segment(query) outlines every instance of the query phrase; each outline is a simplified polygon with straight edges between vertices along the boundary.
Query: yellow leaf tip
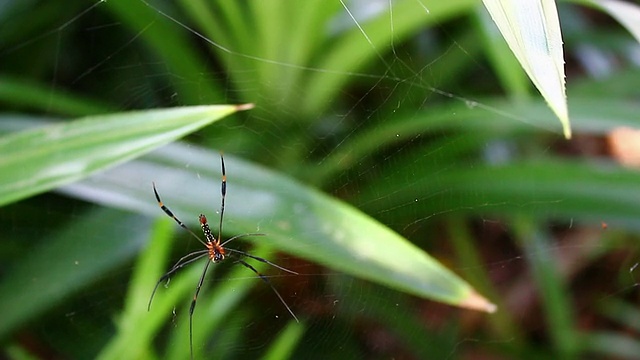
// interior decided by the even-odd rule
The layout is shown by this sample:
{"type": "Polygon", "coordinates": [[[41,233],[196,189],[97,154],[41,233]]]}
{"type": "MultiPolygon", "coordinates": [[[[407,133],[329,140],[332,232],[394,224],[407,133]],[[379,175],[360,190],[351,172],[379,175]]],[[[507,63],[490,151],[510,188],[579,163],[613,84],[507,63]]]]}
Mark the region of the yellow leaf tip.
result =
{"type": "Polygon", "coordinates": [[[248,104],[244,104],[236,105],[236,110],[239,111],[249,110],[255,107],[256,106],[252,103],[246,103],[248,104]]]}
{"type": "Polygon", "coordinates": [[[475,310],[482,311],[489,313],[493,313],[497,310],[497,306],[489,301],[485,298],[473,290],[467,297],[458,305],[464,308],[475,310]]]}

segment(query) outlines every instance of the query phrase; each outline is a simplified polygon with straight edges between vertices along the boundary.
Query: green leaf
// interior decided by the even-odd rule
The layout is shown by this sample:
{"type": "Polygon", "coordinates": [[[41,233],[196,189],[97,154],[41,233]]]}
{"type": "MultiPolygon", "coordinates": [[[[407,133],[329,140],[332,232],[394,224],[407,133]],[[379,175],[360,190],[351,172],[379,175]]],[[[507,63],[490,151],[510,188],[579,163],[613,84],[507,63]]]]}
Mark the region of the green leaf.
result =
{"type": "Polygon", "coordinates": [[[303,336],[307,325],[293,321],[290,321],[286,328],[284,329],[262,357],[263,360],[270,360],[287,359],[292,358],[293,352],[303,336]]]}
{"type": "Polygon", "coordinates": [[[109,111],[109,106],[94,100],[67,93],[59,89],[56,91],[51,91],[51,85],[45,86],[22,79],[5,75],[0,77],[0,101],[5,102],[13,106],[22,105],[37,109],[51,113],[65,114],[74,116],[78,116],[94,114],[109,111]]]}
{"type": "MultiPolygon", "coordinates": [[[[472,167],[454,166],[439,171],[437,183],[426,177],[394,192],[393,198],[385,198],[385,207],[404,205],[416,199],[429,198],[416,205],[419,209],[407,206],[398,210],[395,216],[401,216],[405,212],[414,213],[418,211],[429,214],[452,213],[471,213],[484,216],[494,215],[511,216],[516,213],[529,215],[537,219],[550,219],[599,224],[603,221],[615,226],[633,228],[638,228],[637,216],[640,211],[640,187],[637,172],[612,163],[567,161],[553,158],[544,158],[496,165],[481,165],[472,167]]],[[[365,189],[356,201],[365,203],[379,194],[381,187],[372,187],[365,189]]],[[[436,169],[425,167],[417,176],[433,173],[436,169]]],[[[380,211],[374,206],[366,206],[367,211],[380,211]]],[[[394,166],[389,172],[398,171],[394,166]]]]}
{"type": "MultiPolygon", "coordinates": [[[[410,242],[348,204],[329,197],[279,174],[230,156],[226,156],[228,192],[225,219],[225,233],[232,234],[251,232],[262,232],[268,235],[255,241],[269,243],[282,250],[346,273],[416,295],[460,306],[493,312],[494,306],[479,295],[466,283],[410,242]]],[[[144,158],[96,175],[87,181],[64,187],[63,192],[94,201],[156,215],[163,216],[156,203],[151,188],[151,181],[155,182],[164,203],[183,221],[190,223],[189,219],[197,219],[197,214],[216,211],[218,199],[215,195],[220,187],[219,157],[216,153],[182,145],[172,144],[144,158]],[[136,174],[136,181],[131,182],[131,174],[136,174]]]]}
{"type": "Polygon", "coordinates": [[[578,352],[577,333],[572,306],[567,286],[558,274],[562,273],[559,263],[551,260],[547,250],[553,246],[551,242],[554,237],[538,227],[536,223],[525,216],[516,216],[513,222],[514,234],[518,239],[531,266],[531,274],[538,286],[545,317],[550,329],[550,338],[554,344],[557,358],[575,359],[578,352]]]}
{"type": "Polygon", "coordinates": [[[522,67],[514,56],[487,12],[478,6],[478,10],[474,14],[474,19],[477,27],[480,31],[479,33],[482,44],[482,48],[488,59],[497,77],[511,98],[528,98],[531,91],[530,81],[526,75],[522,70],[522,67]]]}
{"type": "Polygon", "coordinates": [[[640,342],[638,341],[636,336],[622,332],[617,332],[601,330],[599,331],[592,331],[580,337],[578,341],[587,349],[589,353],[602,355],[602,358],[633,359],[636,359],[640,353],[640,342]]]}
{"type": "Polygon", "coordinates": [[[92,116],[65,123],[46,126],[7,135],[0,137],[0,206],[40,193],[83,178],[98,171],[134,158],[181,137],[236,111],[247,108],[247,106],[221,105],[213,105],[130,112],[98,116],[92,116]]]}
{"type": "Polygon", "coordinates": [[[572,0],[575,2],[596,7],[608,13],[614,18],[630,32],[639,43],[640,41],[640,5],[631,3],[631,2],[611,0],[572,0]]]}
{"type": "Polygon", "coordinates": [[[9,270],[0,283],[0,307],[4,309],[3,318],[0,324],[0,339],[4,338],[13,329],[27,320],[35,317],[83,287],[94,282],[110,270],[127,261],[140,249],[147,235],[147,230],[150,224],[147,218],[109,209],[100,209],[84,215],[83,221],[74,222],[70,227],[51,237],[38,248],[26,254],[15,267],[9,270]],[[87,234],[91,235],[91,241],[87,241],[87,234]]]}
{"type": "Polygon", "coordinates": [[[568,114],[565,89],[564,60],[562,50],[562,41],[559,21],[554,0],[483,0],[484,4],[510,48],[531,80],[559,119],[563,127],[564,134],[567,139],[571,137],[571,131],[568,114]]]}
{"type": "Polygon", "coordinates": [[[207,61],[190,41],[191,32],[182,29],[187,26],[170,16],[172,4],[167,4],[167,7],[157,8],[145,1],[109,1],[103,9],[112,13],[118,20],[128,27],[136,34],[134,39],[140,35],[157,55],[168,70],[167,77],[172,78],[169,82],[175,89],[176,98],[180,104],[194,105],[201,104],[205,98],[208,102],[220,102],[226,99],[224,85],[210,81],[201,86],[203,71],[209,68],[207,61]],[[182,81],[173,81],[175,77],[179,77],[182,81]]]}
{"type": "Polygon", "coordinates": [[[365,20],[358,20],[357,27],[350,18],[349,23],[353,24],[351,28],[333,39],[313,66],[324,70],[309,76],[309,89],[302,105],[303,111],[313,114],[318,112],[330,103],[332,98],[338,98],[338,94],[347,82],[353,80],[354,75],[377,79],[383,76],[355,73],[377,58],[384,61],[382,57],[385,52],[392,50],[394,44],[405,39],[426,26],[440,24],[455,16],[459,16],[473,9],[476,4],[476,0],[458,0],[456,1],[439,1],[431,2],[426,6],[420,2],[406,1],[395,2],[391,13],[387,11],[377,13],[375,17],[365,20]]]}
{"type": "MultiPolygon", "coordinates": [[[[153,228],[152,239],[140,257],[131,279],[125,302],[123,313],[119,315],[117,322],[118,332],[102,350],[97,359],[120,359],[124,357],[135,359],[150,358],[150,350],[153,340],[167,316],[153,316],[148,309],[148,303],[151,291],[165,269],[174,234],[172,224],[167,218],[156,222],[153,228]]],[[[192,286],[184,280],[172,284],[170,292],[154,303],[154,310],[156,314],[167,315],[171,313],[171,308],[178,298],[185,295],[187,291],[192,291],[192,286]]]]}
{"type": "MultiPolygon", "coordinates": [[[[463,138],[469,139],[475,137],[483,147],[490,138],[497,136],[505,137],[520,133],[528,137],[535,133],[551,133],[554,129],[553,115],[547,106],[541,101],[504,101],[497,99],[485,99],[475,107],[457,103],[434,106],[417,115],[413,113],[391,118],[383,124],[361,131],[353,136],[342,146],[324,160],[321,165],[307,170],[309,177],[322,183],[348,169],[360,159],[413,138],[417,135],[430,132],[461,131],[463,138]]],[[[583,133],[603,135],[612,129],[621,126],[636,127],[640,126],[637,115],[640,110],[639,106],[630,101],[590,96],[586,97],[573,97],[570,106],[575,129],[583,133]]],[[[454,148],[446,152],[447,156],[453,156],[461,150],[459,144],[452,145],[452,141],[445,142],[454,148]]],[[[393,172],[401,172],[403,168],[396,168],[393,172]]],[[[430,178],[430,173],[424,172],[425,178],[430,178]]],[[[626,78],[632,77],[629,73],[626,78]]]]}

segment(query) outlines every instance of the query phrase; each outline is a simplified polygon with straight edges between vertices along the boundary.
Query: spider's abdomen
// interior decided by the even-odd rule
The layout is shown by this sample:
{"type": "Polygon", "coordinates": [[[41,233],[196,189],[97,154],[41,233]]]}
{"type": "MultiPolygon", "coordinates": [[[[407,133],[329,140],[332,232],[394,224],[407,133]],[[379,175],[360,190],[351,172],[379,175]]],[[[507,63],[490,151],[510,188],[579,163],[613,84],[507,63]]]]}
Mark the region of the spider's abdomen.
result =
{"type": "Polygon", "coordinates": [[[216,239],[215,238],[212,234],[205,215],[204,214],[200,214],[199,216],[199,220],[207,243],[211,242],[212,243],[217,243],[216,239]]]}
{"type": "Polygon", "coordinates": [[[211,261],[215,263],[219,262],[223,260],[225,256],[225,250],[215,238],[212,234],[205,215],[200,213],[199,219],[202,229],[206,239],[206,245],[209,253],[208,255],[211,261]]]}

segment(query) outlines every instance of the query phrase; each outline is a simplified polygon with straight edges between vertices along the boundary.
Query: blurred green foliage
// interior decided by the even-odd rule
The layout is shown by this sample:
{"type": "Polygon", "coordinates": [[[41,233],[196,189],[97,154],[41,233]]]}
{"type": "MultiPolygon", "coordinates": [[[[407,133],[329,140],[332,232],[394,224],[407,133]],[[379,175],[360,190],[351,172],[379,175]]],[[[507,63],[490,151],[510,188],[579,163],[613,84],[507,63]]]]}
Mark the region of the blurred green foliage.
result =
{"type": "MultiPolygon", "coordinates": [[[[162,197],[179,214],[218,210],[217,150],[249,160],[229,168],[229,235],[266,229],[277,248],[299,256],[316,251],[323,265],[282,254],[257,242],[251,250],[301,274],[289,277],[263,267],[302,322],[295,324],[269,289],[241,266],[215,265],[201,294],[193,326],[197,358],[501,358],[530,359],[603,357],[634,358],[640,353],[637,276],[640,187],[638,170],[620,165],[613,156],[614,129],[639,126],[640,73],[632,58],[639,46],[623,28],[596,11],[565,4],[559,7],[567,62],[569,109],[575,139],[564,141],[557,121],[500,42],[478,0],[438,2],[400,1],[390,2],[338,1],[73,0],[68,2],[8,1],[0,9],[0,98],[3,134],[32,126],[34,120],[50,122],[96,114],[187,105],[255,103],[257,107],[206,127],[169,150],[128,163],[129,167],[0,208],[0,303],[5,316],[0,331],[4,356],[11,358],[186,358],[188,351],[187,308],[202,267],[196,264],[160,288],[150,312],[145,308],[148,295],[163,270],[197,245],[168,219],[151,222],[145,213],[160,216],[146,178],[165,183],[162,197]],[[325,246],[295,250],[295,234],[302,239],[352,239],[347,224],[337,224],[334,201],[321,210],[295,207],[295,200],[256,219],[265,189],[324,197],[313,186],[354,206],[436,257],[499,306],[498,313],[487,315],[437,304],[336,271],[332,259],[347,263],[341,248],[325,246]],[[185,197],[191,190],[207,192],[201,198],[185,197]],[[178,174],[191,173],[190,183],[177,181],[178,174]],[[301,228],[296,225],[316,217],[318,221],[301,228]]],[[[394,253],[393,243],[375,243],[377,254],[398,265],[407,259],[394,253]]],[[[360,228],[355,221],[351,231],[365,238],[378,228],[360,228]]],[[[190,225],[196,217],[179,216],[190,225]]]]}

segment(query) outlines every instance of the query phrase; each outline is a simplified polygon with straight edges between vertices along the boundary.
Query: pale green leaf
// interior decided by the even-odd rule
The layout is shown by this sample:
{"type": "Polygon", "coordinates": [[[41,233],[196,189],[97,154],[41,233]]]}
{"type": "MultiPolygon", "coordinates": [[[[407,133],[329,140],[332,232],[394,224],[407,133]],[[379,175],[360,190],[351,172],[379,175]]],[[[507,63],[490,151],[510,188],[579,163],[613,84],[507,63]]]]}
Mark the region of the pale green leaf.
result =
{"type": "Polygon", "coordinates": [[[87,117],[69,122],[46,126],[7,135],[0,138],[0,206],[19,200],[83,178],[98,171],[134,158],[150,151],[157,147],[173,141],[238,110],[246,109],[246,106],[227,105],[212,105],[129,112],[87,117]]]}
{"type": "Polygon", "coordinates": [[[597,7],[606,12],[614,18],[632,34],[639,43],[640,41],[640,5],[629,2],[616,0],[575,0],[575,2],[597,7]]]}
{"type": "MultiPolygon", "coordinates": [[[[464,307],[487,311],[494,311],[496,307],[478,294],[471,286],[407,240],[355,208],[284,176],[226,154],[225,159],[227,174],[227,194],[224,224],[224,234],[258,232],[268,234],[255,242],[270,244],[288,253],[322,264],[339,271],[416,295],[464,307]]],[[[221,175],[219,155],[215,152],[177,144],[171,144],[145,157],[97,174],[87,181],[75,183],[61,189],[65,193],[91,201],[159,216],[165,216],[157,205],[150,185],[154,181],[165,205],[185,223],[195,223],[199,213],[210,214],[210,223],[215,224],[215,212],[218,208],[221,175]]]]}
{"type": "Polygon", "coordinates": [[[562,123],[564,133],[566,138],[571,138],[571,132],[566,99],[564,65],[560,27],[555,2],[551,0],[483,0],[485,6],[514,54],[529,77],[562,123]]]}

